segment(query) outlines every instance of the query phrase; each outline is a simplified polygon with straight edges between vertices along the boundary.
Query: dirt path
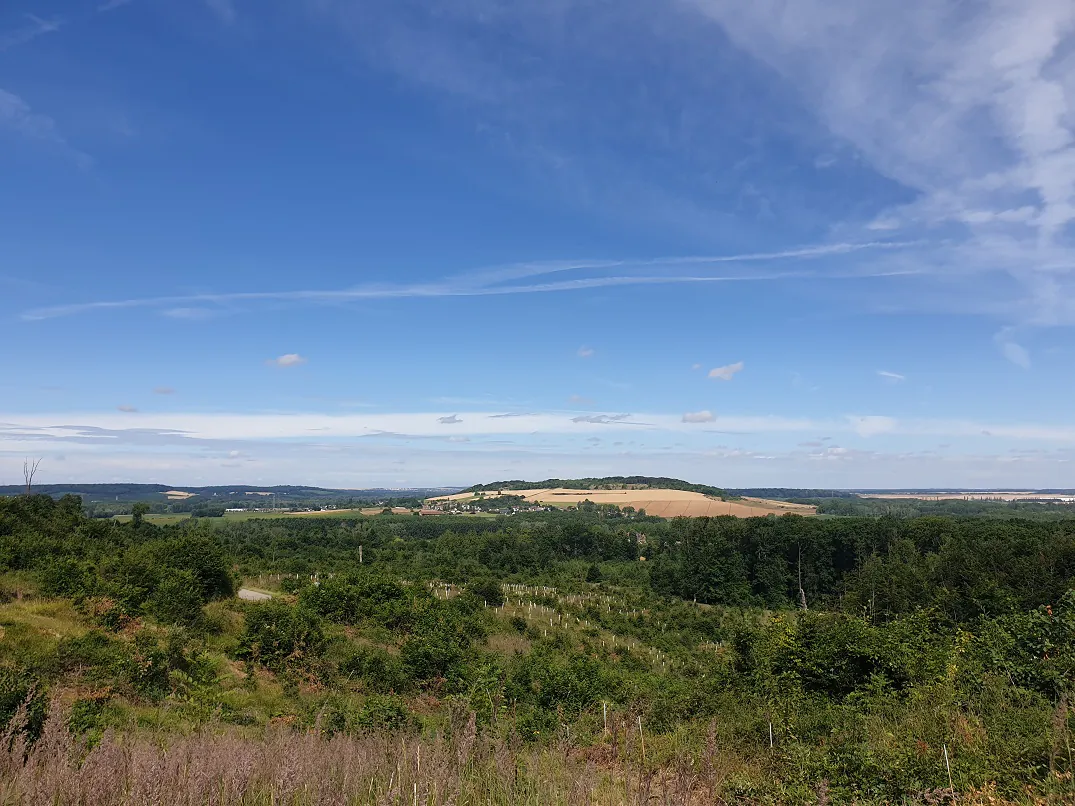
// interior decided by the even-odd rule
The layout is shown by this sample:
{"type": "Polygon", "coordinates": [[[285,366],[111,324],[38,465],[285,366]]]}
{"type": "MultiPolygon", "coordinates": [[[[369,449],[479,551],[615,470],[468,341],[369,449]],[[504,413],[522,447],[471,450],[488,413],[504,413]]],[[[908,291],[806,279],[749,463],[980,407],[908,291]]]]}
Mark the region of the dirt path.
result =
{"type": "Polygon", "coordinates": [[[273,598],[271,594],[245,588],[240,588],[237,594],[238,598],[245,601],[251,601],[255,602],[260,601],[266,601],[273,598]]]}

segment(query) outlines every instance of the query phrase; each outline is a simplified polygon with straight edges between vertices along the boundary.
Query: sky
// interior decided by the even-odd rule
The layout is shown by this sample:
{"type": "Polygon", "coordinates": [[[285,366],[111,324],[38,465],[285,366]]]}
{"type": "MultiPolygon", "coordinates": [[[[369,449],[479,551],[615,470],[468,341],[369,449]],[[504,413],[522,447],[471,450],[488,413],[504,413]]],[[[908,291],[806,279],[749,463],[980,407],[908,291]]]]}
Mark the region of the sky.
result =
{"type": "Polygon", "coordinates": [[[656,474],[729,487],[1075,487],[1075,5],[1068,0],[617,0],[7,0],[0,8],[0,337],[7,346],[0,378],[0,483],[20,483],[24,457],[41,457],[37,482],[286,483],[352,488],[466,485],[498,479],[656,474]]]}

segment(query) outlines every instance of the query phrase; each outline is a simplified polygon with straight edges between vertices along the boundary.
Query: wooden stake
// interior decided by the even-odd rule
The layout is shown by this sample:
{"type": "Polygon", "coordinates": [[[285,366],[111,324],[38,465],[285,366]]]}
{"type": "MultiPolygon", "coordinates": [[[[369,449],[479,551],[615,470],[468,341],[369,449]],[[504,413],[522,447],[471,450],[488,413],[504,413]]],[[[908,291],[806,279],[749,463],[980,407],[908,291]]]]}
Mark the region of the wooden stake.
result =
{"type": "Polygon", "coordinates": [[[949,780],[950,788],[954,796],[955,792],[949,757],[946,744],[942,744],[943,751],[949,780]]]}

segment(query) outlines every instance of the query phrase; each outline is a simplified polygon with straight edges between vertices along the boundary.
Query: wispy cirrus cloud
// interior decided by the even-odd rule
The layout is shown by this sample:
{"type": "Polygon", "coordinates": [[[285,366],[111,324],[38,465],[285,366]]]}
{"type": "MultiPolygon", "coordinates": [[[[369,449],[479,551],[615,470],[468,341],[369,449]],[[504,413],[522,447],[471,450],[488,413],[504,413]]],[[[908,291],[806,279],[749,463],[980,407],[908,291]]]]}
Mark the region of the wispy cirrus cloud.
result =
{"type": "Polygon", "coordinates": [[[639,285],[680,285],[771,281],[793,277],[847,280],[861,279],[867,276],[850,264],[845,265],[837,259],[868,250],[903,249],[907,244],[873,241],[860,243],[840,243],[769,253],[658,258],[645,260],[559,261],[519,264],[455,275],[436,281],[403,284],[371,283],[340,289],[208,293],[110,300],[44,307],[22,313],[23,320],[42,320],[95,312],[145,308],[173,311],[209,311],[206,305],[227,306],[234,303],[338,304],[342,302],[383,299],[457,297],[566,292],[607,287],[639,285]],[[791,261],[795,263],[828,256],[831,261],[812,269],[777,271],[774,266],[791,261]],[[703,272],[705,268],[738,263],[747,267],[764,262],[773,266],[734,273],[703,272]],[[517,282],[566,273],[581,274],[586,276],[542,282],[517,282]],[[681,274],[684,266],[692,266],[697,273],[681,274]]]}
{"type": "MultiPolygon", "coordinates": [[[[1075,6],[1067,0],[983,0],[971,4],[957,0],[804,0],[791,6],[779,0],[740,4],[711,0],[665,3],[625,0],[611,16],[602,5],[568,0],[552,8],[530,3],[506,4],[445,0],[434,10],[391,0],[371,0],[358,6],[337,2],[317,4],[359,59],[416,87],[458,101],[459,115],[512,145],[511,156],[531,165],[528,175],[584,205],[625,217],[733,237],[743,228],[815,224],[842,233],[863,232],[917,240],[915,250],[862,254],[863,270],[914,273],[915,281],[865,301],[877,310],[931,311],[997,317],[1013,325],[1075,325],[1075,258],[1071,227],[1075,220],[1075,6]],[[750,96],[775,100],[794,123],[793,149],[803,157],[792,172],[766,144],[764,120],[773,110],[750,96]],[[636,77],[634,94],[608,77],[636,77]],[[588,32],[576,41],[562,35],[568,18],[573,29],[588,32]],[[830,193],[834,174],[843,178],[841,194],[830,193]],[[651,56],[637,74],[639,51],[651,56]]],[[[786,145],[789,125],[782,121],[777,138],[786,145]]]]}
{"type": "Polygon", "coordinates": [[[13,93],[0,88],[0,129],[7,129],[26,138],[49,146],[74,162],[82,169],[89,169],[94,162],[90,156],[71,146],[60,131],[56,122],[52,117],[34,111],[24,99],[13,93]]]}
{"type": "Polygon", "coordinates": [[[876,373],[882,379],[889,383],[903,383],[906,379],[906,375],[885,370],[877,370],[876,373]]]}
{"type": "MultiPolygon", "coordinates": [[[[988,0],[970,5],[956,0],[882,0],[867,6],[852,0],[804,0],[791,9],[777,0],[763,0],[742,7],[714,0],[692,0],[694,6],[721,26],[734,43],[781,76],[802,101],[817,109],[823,123],[881,174],[905,187],[908,198],[879,212],[869,228],[904,237],[923,234],[930,243],[914,257],[926,269],[971,292],[979,308],[994,306],[1015,322],[1034,325],[1075,324],[1075,252],[1070,225],[1075,221],[1075,117],[1071,117],[1075,85],[1075,6],[1066,0],[1028,0],[1022,3],[988,0]],[[1014,280],[1015,293],[1002,282],[970,283],[959,280],[986,272],[1014,280]]],[[[1013,346],[1007,350],[1019,364],[1023,356],[1013,346]]]]}
{"type": "Polygon", "coordinates": [[[588,358],[592,357],[595,353],[594,348],[583,346],[578,349],[577,353],[578,357],[583,358],[588,358]]]}
{"type": "Polygon", "coordinates": [[[134,1],[132,0],[106,0],[94,8],[77,14],[53,15],[46,19],[29,13],[23,15],[24,22],[22,26],[6,32],[0,32],[0,52],[28,43],[41,36],[55,33],[74,23],[84,22],[99,14],[112,12],[134,1]]]}

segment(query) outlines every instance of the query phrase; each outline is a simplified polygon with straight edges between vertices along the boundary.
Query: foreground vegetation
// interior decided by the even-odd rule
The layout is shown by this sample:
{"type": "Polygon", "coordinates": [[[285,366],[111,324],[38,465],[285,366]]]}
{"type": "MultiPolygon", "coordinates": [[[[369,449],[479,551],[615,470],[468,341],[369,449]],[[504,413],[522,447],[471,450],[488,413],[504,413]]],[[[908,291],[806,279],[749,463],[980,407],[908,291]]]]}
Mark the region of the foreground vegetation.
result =
{"type": "Polygon", "coordinates": [[[0,717],[10,727],[0,748],[0,803],[73,803],[811,803],[1072,802],[1071,699],[1075,670],[1075,523],[949,518],[770,518],[661,521],[599,508],[499,518],[389,516],[152,524],[137,513],[129,523],[86,518],[77,498],[0,498],[0,717]],[[234,596],[241,584],[275,594],[269,602],[244,603],[234,596]]]}

